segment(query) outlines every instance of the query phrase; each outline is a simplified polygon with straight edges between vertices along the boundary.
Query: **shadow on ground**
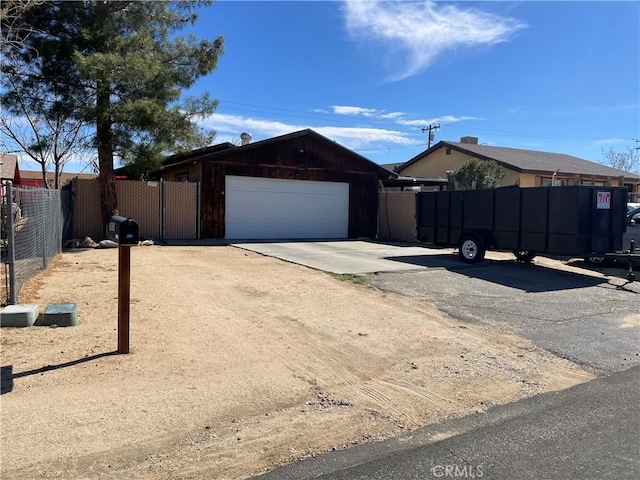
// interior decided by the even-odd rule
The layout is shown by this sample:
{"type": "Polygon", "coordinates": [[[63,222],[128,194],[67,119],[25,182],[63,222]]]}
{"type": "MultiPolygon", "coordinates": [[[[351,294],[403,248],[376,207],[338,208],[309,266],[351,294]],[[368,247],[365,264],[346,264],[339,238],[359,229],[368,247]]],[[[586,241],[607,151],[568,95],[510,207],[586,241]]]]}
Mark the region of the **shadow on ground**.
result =
{"type": "Polygon", "coordinates": [[[38,374],[53,370],[70,367],[109,356],[117,355],[119,351],[111,351],[84,357],[76,360],[75,360],[54,365],[47,365],[40,368],[14,373],[13,370],[13,365],[4,366],[0,367],[0,372],[1,386],[0,391],[2,395],[10,392],[13,390],[14,380],[15,379],[38,374]]]}
{"type": "Polygon", "coordinates": [[[408,263],[419,266],[433,268],[444,268],[448,270],[471,278],[478,279],[529,292],[543,292],[585,288],[608,283],[607,278],[599,278],[592,275],[564,271],[533,263],[526,263],[513,260],[486,260],[477,264],[466,264],[457,259],[452,261],[451,255],[432,255],[407,256],[385,257],[386,260],[408,263]]]}

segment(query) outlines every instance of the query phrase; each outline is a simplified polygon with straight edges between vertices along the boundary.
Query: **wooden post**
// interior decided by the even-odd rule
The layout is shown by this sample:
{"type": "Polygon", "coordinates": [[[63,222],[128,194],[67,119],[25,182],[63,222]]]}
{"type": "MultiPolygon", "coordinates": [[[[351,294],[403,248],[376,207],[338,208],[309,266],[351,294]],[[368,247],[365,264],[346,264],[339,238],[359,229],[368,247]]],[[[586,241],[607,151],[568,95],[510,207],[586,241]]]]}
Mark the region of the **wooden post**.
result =
{"type": "Polygon", "coordinates": [[[130,310],[130,245],[121,245],[118,247],[119,255],[118,288],[118,353],[123,354],[129,353],[130,310]]]}

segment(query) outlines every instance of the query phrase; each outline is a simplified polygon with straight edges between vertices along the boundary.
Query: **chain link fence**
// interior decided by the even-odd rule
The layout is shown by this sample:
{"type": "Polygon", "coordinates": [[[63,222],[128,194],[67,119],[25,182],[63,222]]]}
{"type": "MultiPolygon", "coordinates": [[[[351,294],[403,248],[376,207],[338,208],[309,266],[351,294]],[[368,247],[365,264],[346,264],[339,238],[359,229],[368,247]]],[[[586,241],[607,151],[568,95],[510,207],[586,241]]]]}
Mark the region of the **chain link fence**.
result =
{"type": "MultiPolygon", "coordinates": [[[[104,238],[104,227],[101,216],[98,180],[75,180],[61,190],[17,187],[6,181],[0,187],[2,229],[0,239],[4,278],[0,285],[0,301],[3,306],[16,303],[21,292],[28,281],[37,273],[46,268],[54,257],[61,252],[66,242],[74,237],[81,241],[88,236],[96,242],[104,238]]],[[[116,181],[119,214],[133,219],[139,224],[141,237],[158,241],[169,239],[186,240],[200,238],[200,187],[198,183],[116,181]]]]}
{"type": "Polygon", "coordinates": [[[27,188],[15,187],[9,182],[3,182],[1,189],[1,215],[2,229],[0,238],[2,259],[4,267],[4,280],[0,289],[1,305],[15,304],[26,283],[37,273],[46,268],[54,257],[63,250],[65,226],[68,225],[69,195],[67,191],[38,188],[27,188]]]}

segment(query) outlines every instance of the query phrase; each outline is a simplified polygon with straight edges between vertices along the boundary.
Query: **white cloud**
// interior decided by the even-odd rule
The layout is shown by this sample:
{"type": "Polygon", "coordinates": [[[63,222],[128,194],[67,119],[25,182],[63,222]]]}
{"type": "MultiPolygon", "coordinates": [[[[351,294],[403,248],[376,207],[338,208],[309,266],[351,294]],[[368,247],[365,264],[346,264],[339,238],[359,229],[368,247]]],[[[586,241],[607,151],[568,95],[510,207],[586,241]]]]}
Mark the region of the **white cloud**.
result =
{"type": "Polygon", "coordinates": [[[391,79],[401,80],[419,73],[431,65],[440,54],[460,46],[491,45],[505,41],[517,31],[526,28],[526,24],[516,19],[483,12],[473,8],[463,9],[457,6],[448,4],[439,4],[432,0],[427,0],[421,3],[411,2],[394,2],[346,0],[344,4],[344,12],[347,31],[355,39],[366,41],[383,41],[388,49],[386,58],[400,58],[403,63],[391,79]]]}
{"type": "Polygon", "coordinates": [[[388,113],[383,113],[379,115],[379,118],[384,119],[397,119],[403,117],[405,114],[402,112],[390,112],[388,113]]]}
{"type": "Polygon", "coordinates": [[[620,138],[611,138],[607,139],[604,139],[596,141],[595,144],[596,146],[609,145],[613,145],[618,144],[625,143],[628,141],[627,140],[620,138]]]}
{"type": "Polygon", "coordinates": [[[333,113],[338,115],[357,116],[361,116],[369,118],[386,119],[394,120],[405,116],[405,113],[401,112],[387,112],[384,110],[354,106],[333,106],[333,113]]]}
{"type": "Polygon", "coordinates": [[[377,116],[378,112],[376,109],[365,108],[361,107],[353,106],[333,106],[334,113],[339,115],[360,116],[370,117],[377,116]]]}
{"type": "MultiPolygon", "coordinates": [[[[307,127],[299,127],[289,124],[276,121],[257,119],[235,115],[214,113],[206,119],[200,122],[206,127],[215,129],[220,134],[232,134],[239,139],[239,134],[246,131],[255,134],[259,134],[266,137],[269,137],[281,135],[305,128],[307,127]]],[[[223,136],[228,137],[228,135],[223,136]]]]}
{"type": "Polygon", "coordinates": [[[310,128],[350,149],[359,149],[384,144],[391,144],[405,146],[414,145],[415,141],[407,133],[399,131],[379,128],[322,126],[315,126],[285,123],[269,120],[265,120],[226,114],[215,113],[201,122],[202,126],[215,129],[218,133],[217,143],[228,141],[237,143],[240,133],[246,131],[253,135],[254,141],[286,134],[305,129],[310,128]]]}
{"type": "Polygon", "coordinates": [[[434,123],[438,123],[449,124],[466,120],[477,120],[477,117],[467,116],[462,116],[446,115],[426,120],[424,119],[410,119],[406,118],[406,114],[402,112],[387,112],[384,110],[354,106],[332,106],[334,113],[339,115],[360,116],[372,119],[376,119],[393,120],[396,124],[404,126],[415,126],[419,127],[434,123]]]}
{"type": "Polygon", "coordinates": [[[324,127],[314,127],[313,129],[322,135],[335,140],[348,148],[357,149],[382,143],[408,146],[416,144],[409,136],[402,132],[384,129],[349,127],[338,127],[326,126],[324,127]]]}
{"type": "Polygon", "coordinates": [[[403,119],[398,119],[397,122],[398,124],[408,126],[425,126],[431,124],[435,124],[439,123],[444,124],[449,124],[467,120],[478,120],[478,118],[470,116],[460,116],[447,115],[443,116],[425,120],[426,119],[409,120],[403,119]]]}

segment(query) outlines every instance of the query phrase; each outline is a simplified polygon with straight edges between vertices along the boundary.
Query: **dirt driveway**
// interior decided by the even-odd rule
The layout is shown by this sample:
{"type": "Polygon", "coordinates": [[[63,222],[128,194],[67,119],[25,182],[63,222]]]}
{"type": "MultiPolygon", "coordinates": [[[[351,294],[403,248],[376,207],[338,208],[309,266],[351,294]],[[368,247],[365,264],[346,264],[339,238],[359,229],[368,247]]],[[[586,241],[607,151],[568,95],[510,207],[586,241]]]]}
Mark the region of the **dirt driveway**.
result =
{"type": "Polygon", "coordinates": [[[80,325],[68,328],[33,327],[21,329],[3,328],[1,334],[1,360],[4,373],[1,401],[1,478],[244,478],[308,456],[397,435],[445,418],[483,411],[492,406],[586,381],[593,376],[518,337],[495,333],[485,327],[459,323],[423,301],[384,293],[349,280],[232,247],[133,247],[132,251],[131,354],[116,356],[117,250],[86,250],[65,253],[25,291],[20,303],[38,303],[41,312],[51,302],[76,302],[80,325]]]}

